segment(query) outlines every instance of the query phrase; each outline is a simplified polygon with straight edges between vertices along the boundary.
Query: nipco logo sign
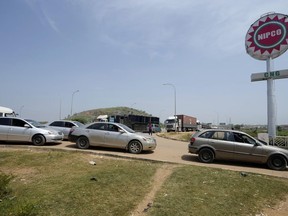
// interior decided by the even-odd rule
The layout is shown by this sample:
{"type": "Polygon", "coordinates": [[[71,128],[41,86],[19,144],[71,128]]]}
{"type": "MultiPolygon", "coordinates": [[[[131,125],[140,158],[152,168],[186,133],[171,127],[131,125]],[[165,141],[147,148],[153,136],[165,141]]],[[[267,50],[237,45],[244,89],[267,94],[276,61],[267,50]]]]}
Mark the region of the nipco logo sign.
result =
{"type": "Polygon", "coordinates": [[[255,31],[254,37],[253,39],[256,45],[260,47],[265,49],[269,49],[274,47],[277,46],[283,42],[286,37],[287,33],[285,26],[281,23],[272,21],[265,24],[264,24],[255,31]]]}
{"type": "Polygon", "coordinates": [[[269,58],[275,58],[282,54],[287,50],[288,46],[288,19],[287,15],[273,13],[262,17],[253,24],[252,24],[247,33],[246,38],[246,50],[248,54],[257,59],[261,60],[265,60],[269,58]]]}

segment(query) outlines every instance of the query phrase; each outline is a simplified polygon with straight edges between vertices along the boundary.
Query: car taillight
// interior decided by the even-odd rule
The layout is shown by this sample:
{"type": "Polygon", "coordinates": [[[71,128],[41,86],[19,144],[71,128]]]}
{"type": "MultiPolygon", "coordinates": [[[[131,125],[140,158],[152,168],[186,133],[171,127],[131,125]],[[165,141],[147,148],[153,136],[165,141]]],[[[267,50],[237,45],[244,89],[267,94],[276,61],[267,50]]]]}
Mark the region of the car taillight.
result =
{"type": "Polygon", "coordinates": [[[194,143],[196,139],[193,137],[191,137],[190,142],[190,144],[193,144],[194,143]]]}

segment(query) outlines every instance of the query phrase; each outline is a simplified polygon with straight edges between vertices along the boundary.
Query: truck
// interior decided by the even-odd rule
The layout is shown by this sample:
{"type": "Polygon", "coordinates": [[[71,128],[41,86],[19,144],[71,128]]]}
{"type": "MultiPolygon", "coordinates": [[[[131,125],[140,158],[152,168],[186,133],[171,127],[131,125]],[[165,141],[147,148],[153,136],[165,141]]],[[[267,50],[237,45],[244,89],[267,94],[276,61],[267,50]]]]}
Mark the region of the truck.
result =
{"type": "Polygon", "coordinates": [[[166,131],[168,132],[173,131],[182,131],[180,132],[189,131],[198,130],[199,128],[199,124],[197,120],[197,118],[191,116],[180,114],[181,115],[172,116],[168,117],[165,121],[164,123],[166,131]]]}
{"type": "Polygon", "coordinates": [[[11,109],[7,107],[0,106],[0,117],[4,117],[8,116],[12,117],[16,117],[16,113],[11,109]]]}
{"type": "MultiPolygon", "coordinates": [[[[156,124],[159,128],[160,129],[159,125],[160,125],[159,117],[148,116],[138,115],[134,115],[130,114],[128,115],[100,115],[97,117],[97,121],[104,122],[112,122],[121,123],[129,127],[135,131],[140,132],[147,132],[147,127],[149,123],[156,126],[156,124]]],[[[156,132],[155,129],[154,132],[156,132]]]]}

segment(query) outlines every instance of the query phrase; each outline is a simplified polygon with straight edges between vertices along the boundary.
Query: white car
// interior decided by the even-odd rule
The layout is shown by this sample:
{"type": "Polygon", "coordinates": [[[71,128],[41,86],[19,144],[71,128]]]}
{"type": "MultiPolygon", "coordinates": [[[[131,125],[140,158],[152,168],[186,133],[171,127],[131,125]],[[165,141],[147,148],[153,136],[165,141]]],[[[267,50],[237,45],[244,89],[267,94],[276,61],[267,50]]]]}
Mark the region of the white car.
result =
{"type": "Polygon", "coordinates": [[[63,132],[64,136],[64,139],[68,140],[68,135],[70,131],[71,128],[74,127],[84,127],[84,124],[81,123],[77,121],[63,120],[57,120],[52,122],[48,125],[48,126],[58,131],[63,132]]]}
{"type": "Polygon", "coordinates": [[[143,151],[153,151],[156,147],[156,140],[151,136],[147,134],[141,133],[137,133],[130,128],[125,125],[119,123],[105,122],[95,122],[90,124],[83,128],[79,127],[73,127],[70,132],[68,138],[70,142],[75,142],[77,147],[81,149],[85,149],[91,146],[98,146],[116,148],[127,149],[130,153],[137,154],[143,151]]]}
{"type": "Polygon", "coordinates": [[[41,124],[35,121],[31,120],[27,120],[15,117],[0,117],[0,141],[26,142],[31,142],[35,145],[40,146],[46,143],[61,143],[64,137],[63,133],[56,131],[41,124]]]}

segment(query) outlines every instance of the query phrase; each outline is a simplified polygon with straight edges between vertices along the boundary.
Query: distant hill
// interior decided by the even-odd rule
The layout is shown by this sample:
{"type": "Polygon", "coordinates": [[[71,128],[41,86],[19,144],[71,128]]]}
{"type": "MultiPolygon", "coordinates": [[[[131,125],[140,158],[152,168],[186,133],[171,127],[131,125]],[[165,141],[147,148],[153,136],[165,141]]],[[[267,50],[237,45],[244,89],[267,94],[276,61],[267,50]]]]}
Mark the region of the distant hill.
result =
{"type": "Polygon", "coordinates": [[[137,115],[148,116],[152,116],[152,115],[147,113],[147,112],[131,108],[127,107],[113,107],[109,108],[102,108],[89,110],[80,112],[73,115],[66,119],[71,119],[79,121],[84,123],[91,122],[95,121],[98,116],[101,115],[106,115],[110,116],[115,115],[137,115]]]}

